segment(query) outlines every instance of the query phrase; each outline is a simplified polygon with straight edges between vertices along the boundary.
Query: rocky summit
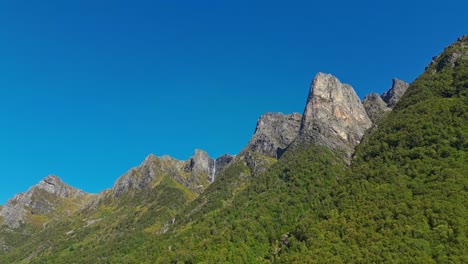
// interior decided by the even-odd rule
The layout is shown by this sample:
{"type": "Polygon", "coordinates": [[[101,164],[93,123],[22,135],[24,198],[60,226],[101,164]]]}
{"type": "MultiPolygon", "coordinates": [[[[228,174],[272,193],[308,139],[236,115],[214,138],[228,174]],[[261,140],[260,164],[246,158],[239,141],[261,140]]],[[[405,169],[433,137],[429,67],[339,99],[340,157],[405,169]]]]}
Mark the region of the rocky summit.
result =
{"type": "Polygon", "coordinates": [[[245,149],[247,150],[251,150],[260,154],[275,158],[279,158],[285,150],[298,135],[302,117],[299,113],[295,113],[287,115],[280,113],[266,113],[260,117],[257,123],[255,132],[245,149]]]}
{"type": "Polygon", "coordinates": [[[353,88],[347,84],[343,84],[335,77],[330,74],[318,73],[313,80],[302,119],[299,133],[300,135],[295,145],[307,144],[322,145],[343,152],[348,160],[354,151],[354,147],[360,142],[364,133],[372,124],[359,98],[353,88]]]}
{"type": "Polygon", "coordinates": [[[400,99],[404,94],[408,88],[410,84],[398,79],[394,78],[393,81],[392,87],[386,92],[382,95],[382,98],[389,108],[393,108],[395,105],[400,99]]]}
{"type": "Polygon", "coordinates": [[[113,196],[117,197],[131,190],[141,190],[152,187],[163,177],[169,177],[182,185],[198,193],[204,190],[216,177],[222,169],[231,163],[234,157],[226,154],[216,159],[211,158],[205,151],[197,149],[192,157],[185,161],[181,161],[168,156],[158,157],[152,154],[146,157],[142,164],[128,171],[117,180],[111,190],[113,196]]]}
{"type": "Polygon", "coordinates": [[[366,112],[373,123],[375,123],[379,121],[385,114],[391,111],[391,110],[384,101],[381,97],[381,96],[376,93],[371,93],[364,98],[363,105],[366,111],[366,112]]]}
{"type": "Polygon", "coordinates": [[[25,223],[34,215],[40,215],[57,214],[58,206],[65,203],[79,203],[82,197],[89,195],[82,191],[64,183],[56,176],[49,175],[36,185],[30,188],[27,192],[18,194],[8,201],[4,207],[0,210],[0,215],[3,219],[3,223],[11,228],[16,228],[25,223]]]}
{"type": "Polygon", "coordinates": [[[405,93],[408,88],[410,84],[398,79],[394,78],[392,84],[391,88],[380,96],[376,93],[372,93],[368,95],[364,98],[363,105],[369,117],[373,123],[378,123],[387,113],[391,111],[405,93]]]}

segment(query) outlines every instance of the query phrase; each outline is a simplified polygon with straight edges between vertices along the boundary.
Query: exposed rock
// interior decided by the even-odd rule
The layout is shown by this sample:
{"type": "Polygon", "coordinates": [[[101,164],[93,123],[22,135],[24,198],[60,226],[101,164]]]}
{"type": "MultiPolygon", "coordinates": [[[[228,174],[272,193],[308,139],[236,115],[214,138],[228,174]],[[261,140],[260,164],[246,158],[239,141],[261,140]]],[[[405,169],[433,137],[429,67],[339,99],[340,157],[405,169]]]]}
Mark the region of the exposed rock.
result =
{"type": "Polygon", "coordinates": [[[299,113],[295,113],[287,115],[280,113],[267,113],[262,115],[258,121],[255,132],[245,149],[247,150],[251,150],[260,154],[276,158],[278,159],[285,150],[298,135],[301,122],[301,116],[299,113]]]}
{"type": "MultiPolygon", "coordinates": [[[[191,189],[197,193],[201,193],[216,177],[222,169],[232,162],[233,156],[224,155],[215,160],[210,157],[204,150],[195,150],[195,154],[186,161],[180,161],[166,155],[161,158],[151,154],[145,159],[141,165],[130,170],[119,178],[111,189],[112,196],[117,197],[130,190],[140,190],[154,186],[155,182],[162,177],[166,176],[171,178],[177,182],[191,189]]],[[[104,191],[100,196],[102,197],[109,194],[104,191]]]]}
{"type": "Polygon", "coordinates": [[[365,109],[367,114],[373,123],[375,123],[379,121],[385,114],[391,111],[391,110],[379,95],[375,93],[371,93],[364,98],[363,105],[365,109]]]}
{"type": "Polygon", "coordinates": [[[386,102],[388,107],[393,108],[395,105],[400,99],[406,91],[410,84],[395,78],[394,77],[392,86],[389,90],[389,91],[385,92],[382,96],[383,101],[386,102]]]}
{"type": "Polygon", "coordinates": [[[232,162],[234,156],[226,154],[216,159],[212,159],[204,150],[195,150],[195,155],[185,162],[184,170],[192,172],[190,179],[191,182],[195,181],[200,184],[204,184],[213,182],[217,175],[228,165],[232,162]]]}
{"type": "Polygon", "coordinates": [[[47,214],[45,215],[56,214],[58,204],[65,202],[62,198],[73,198],[71,200],[76,199],[78,203],[81,197],[88,195],[82,191],[63,183],[57,176],[48,176],[32,187],[26,192],[17,194],[7,202],[0,212],[0,215],[3,219],[3,223],[11,228],[17,228],[23,223],[27,222],[28,215],[47,214]]]}
{"type": "Polygon", "coordinates": [[[152,183],[158,178],[165,176],[173,177],[176,180],[186,186],[188,185],[187,181],[181,176],[179,170],[183,165],[184,162],[165,156],[160,158],[150,153],[140,165],[131,169],[122,176],[118,178],[111,190],[114,196],[117,197],[130,190],[141,190],[151,186],[152,183]]]}
{"type": "Polygon", "coordinates": [[[205,172],[210,175],[211,169],[213,167],[214,161],[206,152],[202,150],[196,149],[195,152],[194,156],[189,159],[184,166],[184,169],[188,171],[192,171],[205,172]]]}
{"type": "Polygon", "coordinates": [[[352,87],[347,84],[343,84],[335,77],[329,74],[318,73],[313,80],[302,119],[298,140],[295,141],[294,146],[305,144],[321,145],[344,152],[345,156],[349,159],[354,151],[354,147],[360,142],[364,133],[372,124],[359,98],[352,87]]]}
{"type": "Polygon", "coordinates": [[[444,52],[435,57],[433,57],[431,63],[426,67],[426,71],[430,67],[436,64],[436,67],[431,72],[437,72],[441,70],[446,67],[454,67],[457,62],[460,58],[466,58],[468,55],[468,35],[465,35],[458,38],[457,41],[445,48],[444,52]],[[450,50],[454,50],[451,52],[445,52],[450,50]]]}

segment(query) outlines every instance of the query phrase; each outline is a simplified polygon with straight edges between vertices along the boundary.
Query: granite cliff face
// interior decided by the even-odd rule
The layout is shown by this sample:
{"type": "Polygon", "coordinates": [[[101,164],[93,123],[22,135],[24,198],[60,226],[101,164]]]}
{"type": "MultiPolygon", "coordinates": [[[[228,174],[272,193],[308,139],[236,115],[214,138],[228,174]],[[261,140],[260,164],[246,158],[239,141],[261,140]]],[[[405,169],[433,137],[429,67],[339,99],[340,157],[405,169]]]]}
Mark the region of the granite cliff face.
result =
{"type": "MultiPolygon", "coordinates": [[[[47,176],[36,185],[30,188],[27,192],[18,194],[8,201],[4,207],[0,210],[0,215],[3,219],[3,224],[4,224],[11,228],[18,228],[22,223],[27,223],[30,218],[35,215],[45,215],[58,214],[59,207],[68,203],[77,204],[81,204],[89,194],[83,192],[64,183],[56,176],[47,176]]],[[[65,209],[60,213],[72,213],[65,209]]]]}
{"type": "Polygon", "coordinates": [[[305,144],[322,145],[344,153],[345,158],[349,159],[354,151],[354,147],[359,144],[365,131],[371,127],[372,123],[367,114],[359,98],[352,87],[346,84],[342,84],[337,78],[329,74],[322,73],[318,73],[313,80],[302,119],[298,140],[295,141],[294,146],[305,144]]]}
{"type": "Polygon", "coordinates": [[[267,113],[262,115],[258,121],[255,132],[245,149],[253,151],[270,157],[279,158],[285,150],[298,135],[302,117],[299,113],[295,113],[287,115],[280,113],[267,113]]]}

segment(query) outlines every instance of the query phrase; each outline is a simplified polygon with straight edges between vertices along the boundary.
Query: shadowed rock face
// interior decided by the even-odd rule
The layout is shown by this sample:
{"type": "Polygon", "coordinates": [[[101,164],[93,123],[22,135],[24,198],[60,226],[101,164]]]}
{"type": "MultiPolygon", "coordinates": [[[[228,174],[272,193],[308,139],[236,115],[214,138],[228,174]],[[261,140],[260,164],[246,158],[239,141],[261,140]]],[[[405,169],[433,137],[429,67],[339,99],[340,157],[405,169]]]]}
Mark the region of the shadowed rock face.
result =
{"type": "Polygon", "coordinates": [[[389,90],[389,91],[385,92],[382,96],[383,101],[387,103],[388,108],[393,108],[403,95],[406,91],[410,84],[395,78],[394,77],[392,86],[389,90]]]}
{"type": "Polygon", "coordinates": [[[359,98],[353,88],[349,85],[343,84],[335,77],[329,74],[322,73],[318,73],[315,77],[312,83],[303,116],[299,134],[299,140],[294,144],[307,144],[322,145],[334,149],[344,151],[345,155],[350,158],[356,145],[359,144],[365,131],[371,127],[372,123],[367,114],[359,98]]]}
{"type": "Polygon", "coordinates": [[[410,84],[395,78],[394,79],[391,88],[380,96],[376,93],[372,93],[366,96],[364,100],[363,105],[369,117],[373,123],[378,123],[387,113],[391,111],[401,98],[404,94],[408,88],[410,84]]]}
{"type": "Polygon", "coordinates": [[[29,214],[53,214],[56,210],[57,204],[64,200],[60,198],[79,198],[88,194],[80,190],[72,187],[64,183],[56,176],[47,176],[36,185],[30,188],[27,192],[18,194],[8,201],[4,207],[0,210],[0,216],[3,217],[3,223],[11,228],[18,228],[22,223],[26,223],[28,213],[29,214]]]}
{"type": "Polygon", "coordinates": [[[366,111],[366,112],[373,123],[375,123],[379,121],[385,114],[391,111],[391,108],[389,108],[382,98],[376,93],[371,93],[364,98],[363,105],[366,111]]]}
{"type": "Polygon", "coordinates": [[[255,132],[248,144],[245,150],[250,150],[258,153],[264,155],[276,158],[279,158],[284,151],[298,135],[301,122],[301,115],[297,113],[286,115],[279,113],[267,113],[262,115],[258,121],[255,132]]]}

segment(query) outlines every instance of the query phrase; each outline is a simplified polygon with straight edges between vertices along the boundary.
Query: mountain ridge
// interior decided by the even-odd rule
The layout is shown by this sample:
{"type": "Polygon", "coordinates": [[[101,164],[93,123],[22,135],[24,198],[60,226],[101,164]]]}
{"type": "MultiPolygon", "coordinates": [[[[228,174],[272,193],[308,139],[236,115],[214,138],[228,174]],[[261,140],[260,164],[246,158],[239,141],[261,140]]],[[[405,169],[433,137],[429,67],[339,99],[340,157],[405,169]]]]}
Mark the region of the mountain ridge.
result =
{"type": "MultiPolygon", "coordinates": [[[[313,79],[303,115],[296,113],[289,114],[275,113],[266,113],[258,119],[256,129],[250,140],[239,155],[241,155],[237,160],[245,160],[250,163],[256,174],[261,173],[254,168],[259,168],[251,157],[250,151],[276,159],[280,158],[283,153],[290,147],[294,148],[303,144],[317,144],[345,151],[344,157],[349,161],[355,145],[358,144],[365,131],[370,127],[371,122],[365,111],[365,104],[360,101],[352,87],[342,83],[331,74],[319,73],[313,79]],[[358,133],[350,137],[344,134],[356,121],[354,119],[349,122],[345,119],[352,118],[355,113],[359,113],[357,118],[364,123],[355,127],[358,133]],[[320,113],[327,112],[321,123],[312,123],[308,120],[317,120],[316,113],[320,113]],[[343,101],[342,89],[350,95],[351,101],[343,101]],[[332,117],[336,119],[334,127],[330,127],[325,121],[332,117]],[[316,133],[316,128],[326,128],[321,132],[316,133]],[[337,103],[333,102],[337,96],[342,98],[337,103]],[[330,104],[322,103],[331,99],[330,104]],[[316,110],[317,105],[324,108],[316,110]],[[343,122],[338,120],[345,120],[345,125],[339,122],[343,122]],[[343,109],[349,109],[344,112],[343,109]]],[[[166,155],[158,157],[150,153],[140,165],[130,169],[116,180],[111,188],[103,190],[94,196],[96,200],[91,199],[90,203],[95,204],[104,199],[116,198],[131,190],[140,190],[151,187],[160,175],[168,175],[180,184],[199,194],[205,190],[222,170],[236,160],[236,155],[225,154],[215,159],[211,158],[204,150],[196,149],[193,156],[185,161],[178,160],[166,155]]],[[[388,94],[388,100],[398,101],[405,90],[399,89],[397,99],[391,91],[395,90],[395,83],[404,86],[402,81],[394,79],[393,84],[389,91],[383,94],[388,94]]],[[[48,188],[56,182],[61,180],[56,176],[47,176],[39,183],[42,188],[48,188]]],[[[4,214],[4,218],[11,213],[11,206],[3,206],[0,210],[0,215],[4,214]]],[[[19,215],[16,209],[15,215],[23,223],[25,218],[19,215]]],[[[18,223],[16,222],[11,226],[18,227],[18,223]]],[[[13,202],[20,197],[11,198],[13,202]]],[[[10,223],[7,216],[5,223],[10,223]]],[[[28,204],[30,200],[23,203],[28,204]]]]}
{"type": "MultiPolygon", "coordinates": [[[[332,75],[320,73],[314,77],[298,131],[298,114],[287,115],[270,113],[260,117],[254,134],[244,150],[234,157],[226,156],[223,169],[206,152],[199,150],[187,161],[150,155],[138,166],[130,170],[116,181],[115,188],[105,192],[105,199],[67,221],[52,223],[54,228],[30,235],[47,245],[34,253],[35,240],[27,240],[27,245],[13,249],[0,236],[0,245],[13,253],[5,255],[9,260],[26,259],[39,263],[49,261],[56,264],[71,259],[84,263],[95,256],[98,262],[119,262],[135,263],[152,260],[157,263],[178,262],[192,263],[203,262],[317,262],[324,259],[333,262],[384,262],[395,261],[423,263],[466,262],[466,210],[463,206],[466,196],[467,142],[468,38],[464,37],[448,47],[431,64],[427,70],[410,85],[394,80],[390,92],[368,96],[380,105],[391,109],[379,118],[370,119],[365,103],[360,101],[351,86],[342,83],[332,75]]],[[[44,189],[55,190],[52,178],[42,183],[44,189]]]]}

